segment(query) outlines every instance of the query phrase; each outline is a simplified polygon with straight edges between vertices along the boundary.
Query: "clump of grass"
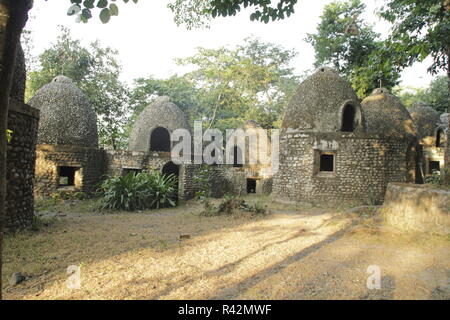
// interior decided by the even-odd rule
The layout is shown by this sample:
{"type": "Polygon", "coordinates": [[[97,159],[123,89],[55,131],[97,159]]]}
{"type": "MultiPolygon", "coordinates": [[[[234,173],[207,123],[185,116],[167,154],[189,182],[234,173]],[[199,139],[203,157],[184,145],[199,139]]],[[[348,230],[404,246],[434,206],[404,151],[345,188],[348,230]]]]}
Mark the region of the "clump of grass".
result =
{"type": "Polygon", "coordinates": [[[237,215],[241,213],[250,213],[251,216],[259,216],[267,214],[267,207],[263,203],[259,201],[255,203],[249,203],[235,195],[226,195],[217,207],[212,207],[207,210],[203,211],[201,215],[206,216],[237,215]]]}

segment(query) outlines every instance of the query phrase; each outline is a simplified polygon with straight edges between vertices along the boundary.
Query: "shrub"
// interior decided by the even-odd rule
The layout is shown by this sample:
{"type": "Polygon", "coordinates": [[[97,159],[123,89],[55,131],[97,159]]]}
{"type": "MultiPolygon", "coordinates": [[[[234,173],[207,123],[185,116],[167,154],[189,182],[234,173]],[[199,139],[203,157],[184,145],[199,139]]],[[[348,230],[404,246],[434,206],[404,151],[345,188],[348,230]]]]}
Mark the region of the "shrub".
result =
{"type": "Polygon", "coordinates": [[[150,209],[167,207],[176,205],[177,178],[173,175],[162,175],[159,171],[155,170],[151,172],[129,173],[125,176],[109,178],[103,181],[98,191],[101,197],[100,208],[110,210],[123,210],[130,211],[150,209]]]}
{"type": "Polygon", "coordinates": [[[266,206],[259,202],[253,204],[249,203],[235,195],[227,194],[224,198],[220,203],[217,208],[212,207],[210,210],[206,210],[201,214],[205,216],[226,215],[238,215],[245,212],[250,213],[251,216],[264,215],[267,213],[266,206]]]}
{"type": "Polygon", "coordinates": [[[425,181],[426,183],[435,185],[436,186],[440,186],[447,185],[449,182],[449,171],[446,169],[445,168],[442,172],[437,170],[433,170],[432,173],[432,175],[426,178],[425,181]]]}

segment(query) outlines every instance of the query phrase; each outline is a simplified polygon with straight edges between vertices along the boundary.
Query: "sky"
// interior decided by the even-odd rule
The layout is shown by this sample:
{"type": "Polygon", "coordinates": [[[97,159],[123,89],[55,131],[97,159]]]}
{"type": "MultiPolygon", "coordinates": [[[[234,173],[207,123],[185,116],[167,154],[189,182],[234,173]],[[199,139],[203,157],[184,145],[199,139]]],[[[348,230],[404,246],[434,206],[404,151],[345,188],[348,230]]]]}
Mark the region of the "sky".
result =
{"type": "MultiPolygon", "coordinates": [[[[123,66],[123,79],[131,84],[133,79],[152,75],[158,78],[167,78],[175,74],[182,74],[188,70],[175,64],[174,59],[194,55],[197,47],[216,48],[223,46],[232,46],[242,43],[244,39],[250,36],[258,37],[263,41],[275,43],[287,49],[295,49],[299,54],[291,63],[298,75],[313,69],[314,53],[313,47],[304,41],[307,33],[314,33],[324,6],[333,0],[300,0],[295,9],[295,13],[286,19],[266,24],[250,21],[248,10],[241,11],[237,16],[214,19],[208,29],[200,29],[188,30],[182,26],[178,27],[173,20],[173,14],[167,7],[168,0],[140,0],[137,5],[131,2],[127,4],[119,3],[120,12],[118,17],[113,17],[108,24],[102,24],[97,17],[98,11],[94,12],[94,17],[88,24],[76,23],[74,17],[67,16],[67,10],[70,5],[69,0],[36,0],[27,29],[31,29],[34,47],[33,54],[38,55],[56,40],[59,24],[68,27],[75,38],[81,39],[85,45],[98,39],[103,46],[109,46],[119,51],[119,58],[123,66]]],[[[426,72],[432,60],[428,59],[422,63],[417,63],[402,73],[402,86],[422,87],[427,86],[434,77],[426,72]]],[[[374,12],[385,0],[366,0],[367,9],[364,18],[374,26],[374,30],[384,35],[388,34],[390,26],[384,21],[375,16],[374,12]]]]}

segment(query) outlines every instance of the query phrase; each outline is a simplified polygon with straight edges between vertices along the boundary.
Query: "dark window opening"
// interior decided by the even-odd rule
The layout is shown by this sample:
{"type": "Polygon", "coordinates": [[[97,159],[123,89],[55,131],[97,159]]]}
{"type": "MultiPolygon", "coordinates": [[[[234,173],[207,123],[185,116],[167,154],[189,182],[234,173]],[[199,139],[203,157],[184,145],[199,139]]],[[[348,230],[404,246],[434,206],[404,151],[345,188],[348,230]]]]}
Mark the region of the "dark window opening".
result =
{"type": "Polygon", "coordinates": [[[351,105],[346,105],[343,110],[342,119],[342,126],[341,131],[344,132],[353,132],[355,129],[355,118],[356,112],[355,108],[351,105]]]}
{"type": "Polygon", "coordinates": [[[122,168],[122,176],[124,176],[130,173],[132,173],[136,175],[137,174],[143,171],[141,170],[143,169],[129,168],[122,168]]]}
{"type": "Polygon", "coordinates": [[[428,174],[432,174],[434,170],[435,171],[440,171],[440,162],[438,161],[429,161],[428,170],[429,168],[428,174]]]}
{"type": "Polygon", "coordinates": [[[164,128],[160,127],[158,127],[152,131],[150,141],[150,151],[169,152],[171,151],[170,134],[168,130],[164,128]]]}
{"type": "Polygon", "coordinates": [[[58,182],[60,187],[71,186],[75,186],[75,172],[81,168],[76,167],[60,166],[62,167],[58,167],[58,172],[59,180],[58,182]]]}
{"type": "Polygon", "coordinates": [[[235,146],[233,152],[233,167],[243,167],[243,158],[241,149],[239,147],[235,146]]]}
{"type": "Polygon", "coordinates": [[[247,179],[247,193],[256,193],[256,180],[254,179],[247,179]]]}
{"type": "Polygon", "coordinates": [[[443,147],[444,147],[443,138],[443,132],[442,130],[438,130],[436,136],[436,147],[440,148],[443,147]]]}
{"type": "Polygon", "coordinates": [[[177,177],[179,176],[179,166],[174,164],[173,162],[170,162],[163,166],[162,173],[165,175],[170,175],[172,174],[177,177]]]}
{"type": "Polygon", "coordinates": [[[321,154],[320,157],[320,171],[323,172],[333,172],[334,170],[334,155],[330,154],[321,154]]]}

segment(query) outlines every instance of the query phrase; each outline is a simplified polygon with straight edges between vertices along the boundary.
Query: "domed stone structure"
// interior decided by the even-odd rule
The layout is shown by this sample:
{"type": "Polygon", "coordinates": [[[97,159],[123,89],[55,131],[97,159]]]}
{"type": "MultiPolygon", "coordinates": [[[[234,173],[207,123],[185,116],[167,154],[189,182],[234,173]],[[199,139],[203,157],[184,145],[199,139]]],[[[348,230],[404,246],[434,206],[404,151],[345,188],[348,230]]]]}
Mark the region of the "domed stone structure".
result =
{"type": "Polygon", "coordinates": [[[60,192],[75,192],[82,191],[88,193],[95,189],[105,171],[105,155],[104,150],[98,149],[98,140],[97,117],[84,93],[76,86],[72,80],[64,76],[57,76],[48,84],[42,87],[28,103],[40,110],[40,120],[38,134],[36,166],[36,179],[35,194],[39,197],[44,197],[60,192]]]}
{"type": "Polygon", "coordinates": [[[72,80],[64,76],[58,76],[50,83],[42,87],[29,102],[30,105],[40,110],[40,120],[38,138],[38,144],[59,145],[98,148],[98,140],[97,117],[88,100],[82,91],[76,86],[72,80]]]}
{"type": "Polygon", "coordinates": [[[419,142],[423,150],[422,162],[423,166],[422,169],[425,175],[431,175],[434,170],[439,171],[444,168],[445,150],[447,139],[447,126],[442,124],[439,114],[432,108],[425,103],[421,102],[418,102],[409,109],[411,116],[417,128],[419,142]]]}
{"type": "Polygon", "coordinates": [[[274,177],[274,198],[292,201],[319,203],[333,201],[375,203],[383,201],[387,183],[394,181],[405,182],[407,178],[409,159],[406,154],[409,145],[415,138],[415,130],[408,112],[404,110],[397,115],[386,116],[384,110],[398,106],[396,104],[385,106],[383,99],[384,92],[375,92],[372,96],[371,101],[382,104],[372,106],[365,110],[365,105],[361,106],[350,84],[329,68],[321,68],[300,85],[288,105],[283,121],[280,136],[280,149],[279,170],[274,177]],[[391,126],[398,122],[404,124],[406,119],[405,131],[398,129],[392,130],[391,126]],[[386,118],[385,122],[377,119],[386,118]]]}
{"type": "Polygon", "coordinates": [[[380,88],[374,90],[362,103],[364,117],[366,120],[366,127],[367,133],[371,134],[403,138],[415,138],[417,133],[416,128],[408,111],[402,104],[400,100],[384,88],[380,88]]]}
{"type": "Polygon", "coordinates": [[[439,115],[436,111],[426,104],[422,102],[420,102],[413,105],[409,110],[411,116],[414,122],[417,129],[417,136],[421,142],[425,142],[425,140],[433,140],[435,137],[437,128],[440,124],[440,119],[439,115]]]}
{"type": "Polygon", "coordinates": [[[134,125],[130,136],[129,147],[129,151],[149,151],[170,152],[171,149],[170,136],[175,129],[185,129],[190,130],[186,115],[184,113],[178,106],[171,102],[169,97],[164,96],[159,98],[149,106],[145,108],[139,116],[134,125]]]}
{"type": "Polygon", "coordinates": [[[301,130],[305,130],[313,132],[362,132],[364,129],[364,122],[362,117],[360,104],[356,94],[349,83],[342,78],[332,69],[328,67],[322,67],[304,81],[298,88],[287,106],[282,124],[282,129],[301,130]]]}

